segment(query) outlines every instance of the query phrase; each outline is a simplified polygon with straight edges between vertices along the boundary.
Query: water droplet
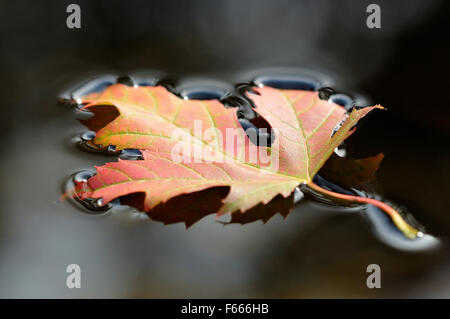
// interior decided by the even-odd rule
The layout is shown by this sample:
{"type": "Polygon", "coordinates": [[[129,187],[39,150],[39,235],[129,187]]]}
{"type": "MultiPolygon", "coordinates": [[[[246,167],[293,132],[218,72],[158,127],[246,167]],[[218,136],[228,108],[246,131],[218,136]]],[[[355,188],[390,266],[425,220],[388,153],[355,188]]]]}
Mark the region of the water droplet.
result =
{"type": "Polygon", "coordinates": [[[299,187],[296,187],[294,191],[294,204],[295,204],[301,201],[304,197],[304,193],[301,191],[299,187]]]}
{"type": "Polygon", "coordinates": [[[141,151],[136,149],[131,149],[117,150],[117,146],[113,145],[104,146],[95,144],[93,140],[95,137],[95,132],[91,131],[87,131],[82,133],[77,137],[73,140],[80,149],[87,152],[100,154],[112,156],[119,156],[119,158],[129,160],[139,160],[143,159],[141,151]]]}
{"type": "Polygon", "coordinates": [[[244,130],[252,143],[259,146],[270,147],[275,139],[275,135],[269,123],[265,119],[255,112],[253,116],[249,118],[244,114],[242,108],[237,111],[238,118],[241,125],[244,130]]]}
{"type": "Polygon", "coordinates": [[[242,82],[235,85],[234,89],[230,91],[223,95],[220,101],[225,107],[234,107],[238,108],[237,113],[237,117],[240,119],[244,119],[251,120],[255,119],[258,115],[253,109],[255,106],[253,101],[247,96],[247,92],[258,94],[256,91],[253,91],[254,83],[252,82],[242,82]]]}
{"type": "Polygon", "coordinates": [[[329,102],[331,102],[339,105],[345,108],[346,111],[350,111],[353,108],[354,104],[353,98],[345,94],[339,93],[341,94],[334,94],[329,97],[329,102]]]}
{"type": "MultiPolygon", "coordinates": [[[[81,150],[86,151],[91,153],[95,153],[107,155],[119,155],[121,151],[116,151],[116,147],[113,145],[109,145],[105,146],[94,144],[93,139],[87,140],[88,139],[79,138],[77,141],[77,145],[81,150]]],[[[95,138],[95,133],[94,136],[95,138]]]]}
{"type": "Polygon", "coordinates": [[[106,149],[107,153],[116,153],[116,146],[112,145],[108,145],[106,149]]]}
{"type": "Polygon", "coordinates": [[[333,130],[331,136],[333,136],[342,126],[345,122],[345,120],[342,121],[337,125],[336,126],[333,130]]]}
{"type": "Polygon", "coordinates": [[[253,82],[242,82],[235,85],[233,89],[229,90],[221,99],[221,101],[225,106],[232,107],[246,108],[251,109],[255,107],[253,101],[247,96],[247,92],[255,94],[259,94],[253,90],[254,84],[253,82]]]}
{"type": "Polygon", "coordinates": [[[242,115],[246,113],[253,114],[252,112],[245,112],[244,107],[249,109],[250,110],[252,109],[248,107],[249,103],[245,98],[240,96],[241,95],[235,95],[229,92],[223,96],[219,101],[227,107],[237,107],[243,110],[241,112],[242,115]]]}
{"type": "Polygon", "coordinates": [[[78,106],[81,102],[80,98],[89,94],[103,91],[107,87],[115,83],[116,81],[116,75],[106,74],[108,75],[103,75],[95,76],[71,86],[70,88],[61,93],[59,97],[59,101],[64,104],[68,104],[71,106],[78,106]]]}
{"type": "Polygon", "coordinates": [[[239,118],[239,122],[244,130],[253,129],[256,131],[259,129],[257,128],[248,120],[244,118],[239,118]]]}
{"type": "Polygon", "coordinates": [[[334,90],[332,88],[328,87],[323,87],[319,89],[318,94],[320,99],[325,100],[329,100],[330,96],[334,94],[334,90]]]}
{"type": "Polygon", "coordinates": [[[259,146],[270,146],[274,138],[270,135],[270,131],[268,130],[261,129],[257,127],[250,121],[244,118],[239,118],[239,122],[249,138],[252,143],[259,146]]]}
{"type": "Polygon", "coordinates": [[[185,99],[194,100],[214,100],[212,99],[220,100],[226,93],[231,91],[234,88],[229,83],[213,79],[205,78],[186,78],[178,81],[176,86],[177,92],[180,92],[181,97],[185,99]]]}
{"type": "Polygon", "coordinates": [[[175,95],[181,97],[181,95],[177,89],[176,87],[177,87],[178,80],[170,77],[164,77],[157,81],[156,85],[159,86],[161,86],[165,88],[170,92],[175,95]]]}
{"type": "Polygon", "coordinates": [[[131,72],[130,72],[129,76],[133,80],[134,86],[156,86],[159,80],[165,78],[167,75],[163,72],[158,70],[152,69],[138,69],[140,70],[135,70],[131,72]]]}
{"type": "Polygon", "coordinates": [[[334,152],[337,156],[342,157],[346,157],[347,152],[346,147],[344,143],[344,142],[339,145],[339,146],[335,148],[334,152]]]}
{"type": "Polygon", "coordinates": [[[132,87],[135,86],[135,83],[131,76],[126,75],[122,75],[118,77],[117,76],[116,83],[117,83],[125,85],[132,87]]]}
{"type": "Polygon", "coordinates": [[[119,158],[126,160],[142,160],[143,158],[141,151],[137,149],[125,149],[123,150],[122,150],[119,156],[119,158]]]}
{"type": "Polygon", "coordinates": [[[299,75],[287,74],[273,74],[269,75],[262,75],[255,78],[253,82],[258,86],[262,87],[267,86],[280,89],[292,89],[312,91],[317,91],[321,86],[319,81],[311,77],[299,75]]]}
{"type": "Polygon", "coordinates": [[[209,87],[205,86],[203,87],[192,87],[181,90],[181,95],[184,99],[195,100],[211,100],[215,99],[218,100],[223,97],[226,92],[225,90],[219,88],[213,87],[209,87]]]}
{"type": "Polygon", "coordinates": [[[95,172],[90,170],[83,170],[76,173],[72,174],[66,183],[64,187],[64,191],[67,196],[68,194],[68,200],[74,205],[78,208],[85,212],[89,214],[100,215],[104,214],[114,207],[120,205],[120,201],[118,199],[110,202],[104,206],[102,198],[93,199],[95,198],[82,198],[81,194],[77,194],[75,191],[75,185],[81,183],[86,183],[89,178],[96,174],[95,172]]]}
{"type": "Polygon", "coordinates": [[[89,141],[95,138],[95,132],[93,131],[87,131],[83,132],[80,136],[80,139],[84,141],[89,141]]]}
{"type": "MultiPolygon", "coordinates": [[[[247,92],[258,95],[260,94],[253,89],[256,85],[253,81],[249,81],[251,82],[242,82],[238,83],[235,85],[235,89],[242,97],[246,98],[246,96],[247,92]]],[[[249,101],[253,106],[253,103],[250,99],[249,101]]]]}

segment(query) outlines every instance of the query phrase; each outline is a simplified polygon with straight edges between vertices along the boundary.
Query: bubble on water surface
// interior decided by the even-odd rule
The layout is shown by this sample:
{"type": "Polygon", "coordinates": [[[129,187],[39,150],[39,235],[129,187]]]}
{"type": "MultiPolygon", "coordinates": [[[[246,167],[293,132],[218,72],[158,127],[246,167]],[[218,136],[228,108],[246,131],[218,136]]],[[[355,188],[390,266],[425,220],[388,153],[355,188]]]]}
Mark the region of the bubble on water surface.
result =
{"type": "Polygon", "coordinates": [[[98,215],[102,215],[108,212],[114,206],[120,205],[120,200],[114,200],[104,206],[102,199],[82,198],[81,194],[77,193],[75,186],[80,184],[87,183],[89,178],[95,175],[95,171],[89,170],[81,170],[71,175],[67,181],[64,186],[64,191],[69,201],[78,208],[84,212],[89,214],[98,215]]]}

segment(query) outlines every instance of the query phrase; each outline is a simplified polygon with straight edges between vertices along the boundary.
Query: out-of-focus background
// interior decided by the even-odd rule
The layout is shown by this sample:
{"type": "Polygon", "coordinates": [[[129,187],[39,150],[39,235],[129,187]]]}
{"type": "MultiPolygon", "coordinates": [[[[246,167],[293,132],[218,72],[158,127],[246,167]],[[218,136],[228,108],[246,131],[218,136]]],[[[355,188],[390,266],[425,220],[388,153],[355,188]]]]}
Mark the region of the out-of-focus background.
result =
{"type": "Polygon", "coordinates": [[[450,115],[447,95],[450,69],[449,20],[449,2],[436,0],[370,1],[297,1],[293,0],[213,1],[77,1],[44,4],[33,1],[1,1],[0,6],[0,86],[2,95],[0,179],[0,298],[178,297],[450,297],[450,252],[447,239],[450,234],[449,188],[450,166],[449,141],[450,115]],[[378,187],[385,196],[407,206],[416,219],[443,242],[439,249],[409,252],[389,247],[375,237],[366,221],[358,214],[350,214],[304,201],[285,220],[276,216],[265,225],[259,222],[243,226],[235,225],[224,227],[209,216],[188,230],[181,224],[167,226],[140,218],[138,214],[123,209],[101,217],[84,214],[61,198],[61,186],[73,172],[111,161],[110,157],[81,152],[70,140],[83,129],[70,110],[57,104],[58,94],[73,83],[99,73],[127,74],[137,69],[158,69],[177,77],[202,76],[232,83],[247,72],[267,67],[304,68],[324,73],[334,79],[334,87],[345,92],[359,92],[388,108],[387,112],[375,112],[365,120],[348,142],[349,151],[357,158],[384,152],[385,158],[378,173],[378,187]],[[382,289],[366,288],[366,266],[375,263],[382,268],[382,289]],[[66,266],[73,263],[81,265],[81,289],[67,289],[66,284],[66,266]],[[81,6],[81,29],[68,30],[66,6],[74,2],[81,6]],[[381,29],[366,28],[367,5],[376,2],[381,8],[381,29]]]}

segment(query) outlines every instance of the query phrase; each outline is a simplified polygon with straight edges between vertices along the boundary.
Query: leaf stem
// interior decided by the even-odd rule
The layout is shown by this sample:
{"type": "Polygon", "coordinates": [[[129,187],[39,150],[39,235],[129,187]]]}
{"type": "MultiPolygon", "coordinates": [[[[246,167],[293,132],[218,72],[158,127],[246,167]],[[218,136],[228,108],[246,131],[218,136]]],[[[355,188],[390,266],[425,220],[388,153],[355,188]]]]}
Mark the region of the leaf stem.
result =
{"type": "Polygon", "coordinates": [[[405,236],[411,239],[414,239],[421,236],[421,232],[407,223],[395,209],[385,203],[375,199],[357,196],[342,194],[327,190],[323,188],[312,182],[309,182],[307,185],[312,189],[317,192],[331,199],[336,200],[340,202],[347,203],[355,203],[370,204],[375,206],[379,208],[389,216],[393,222],[402,232],[405,236]]]}

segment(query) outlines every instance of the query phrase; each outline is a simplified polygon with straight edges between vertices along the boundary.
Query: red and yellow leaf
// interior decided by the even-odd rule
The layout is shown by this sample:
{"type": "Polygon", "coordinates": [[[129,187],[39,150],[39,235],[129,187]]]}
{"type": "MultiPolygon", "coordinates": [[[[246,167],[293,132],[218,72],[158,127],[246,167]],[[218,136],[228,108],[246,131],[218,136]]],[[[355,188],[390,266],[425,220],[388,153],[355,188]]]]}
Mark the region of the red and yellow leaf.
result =
{"type": "Polygon", "coordinates": [[[355,109],[349,114],[339,105],[319,99],[318,92],[274,89],[269,87],[254,88],[254,93],[248,93],[248,97],[254,101],[257,111],[275,130],[275,139],[270,148],[253,145],[237,120],[235,109],[224,107],[218,100],[183,100],[162,87],[132,87],[116,84],[97,94],[92,94],[84,98],[85,107],[95,114],[93,118],[82,121],[89,129],[97,131],[94,142],[99,145],[115,145],[118,150],[130,148],[142,150],[144,159],[140,161],[119,160],[97,168],[97,174],[88,180],[84,197],[102,198],[105,204],[120,196],[125,202],[146,212],[152,217],[167,223],[183,221],[188,226],[207,214],[216,212],[220,214],[232,213],[232,222],[243,223],[260,219],[266,221],[278,211],[285,217],[292,205],[292,192],[301,183],[311,184],[314,176],[333,152],[336,147],[352,133],[354,125],[371,110],[382,107],[377,106],[355,109]],[[181,195],[199,201],[200,196],[209,207],[195,203],[195,212],[176,201],[181,195]],[[174,211],[176,207],[186,213],[174,211]],[[172,205],[172,209],[166,209],[167,205],[172,205]],[[174,161],[174,154],[180,157],[174,161]],[[332,133],[340,125],[339,129],[332,133]]]}
{"type": "Polygon", "coordinates": [[[327,179],[335,182],[344,187],[351,188],[363,189],[365,183],[375,179],[375,173],[384,157],[381,153],[375,156],[361,159],[355,159],[337,156],[334,153],[321,169],[320,174],[327,179]]]}

